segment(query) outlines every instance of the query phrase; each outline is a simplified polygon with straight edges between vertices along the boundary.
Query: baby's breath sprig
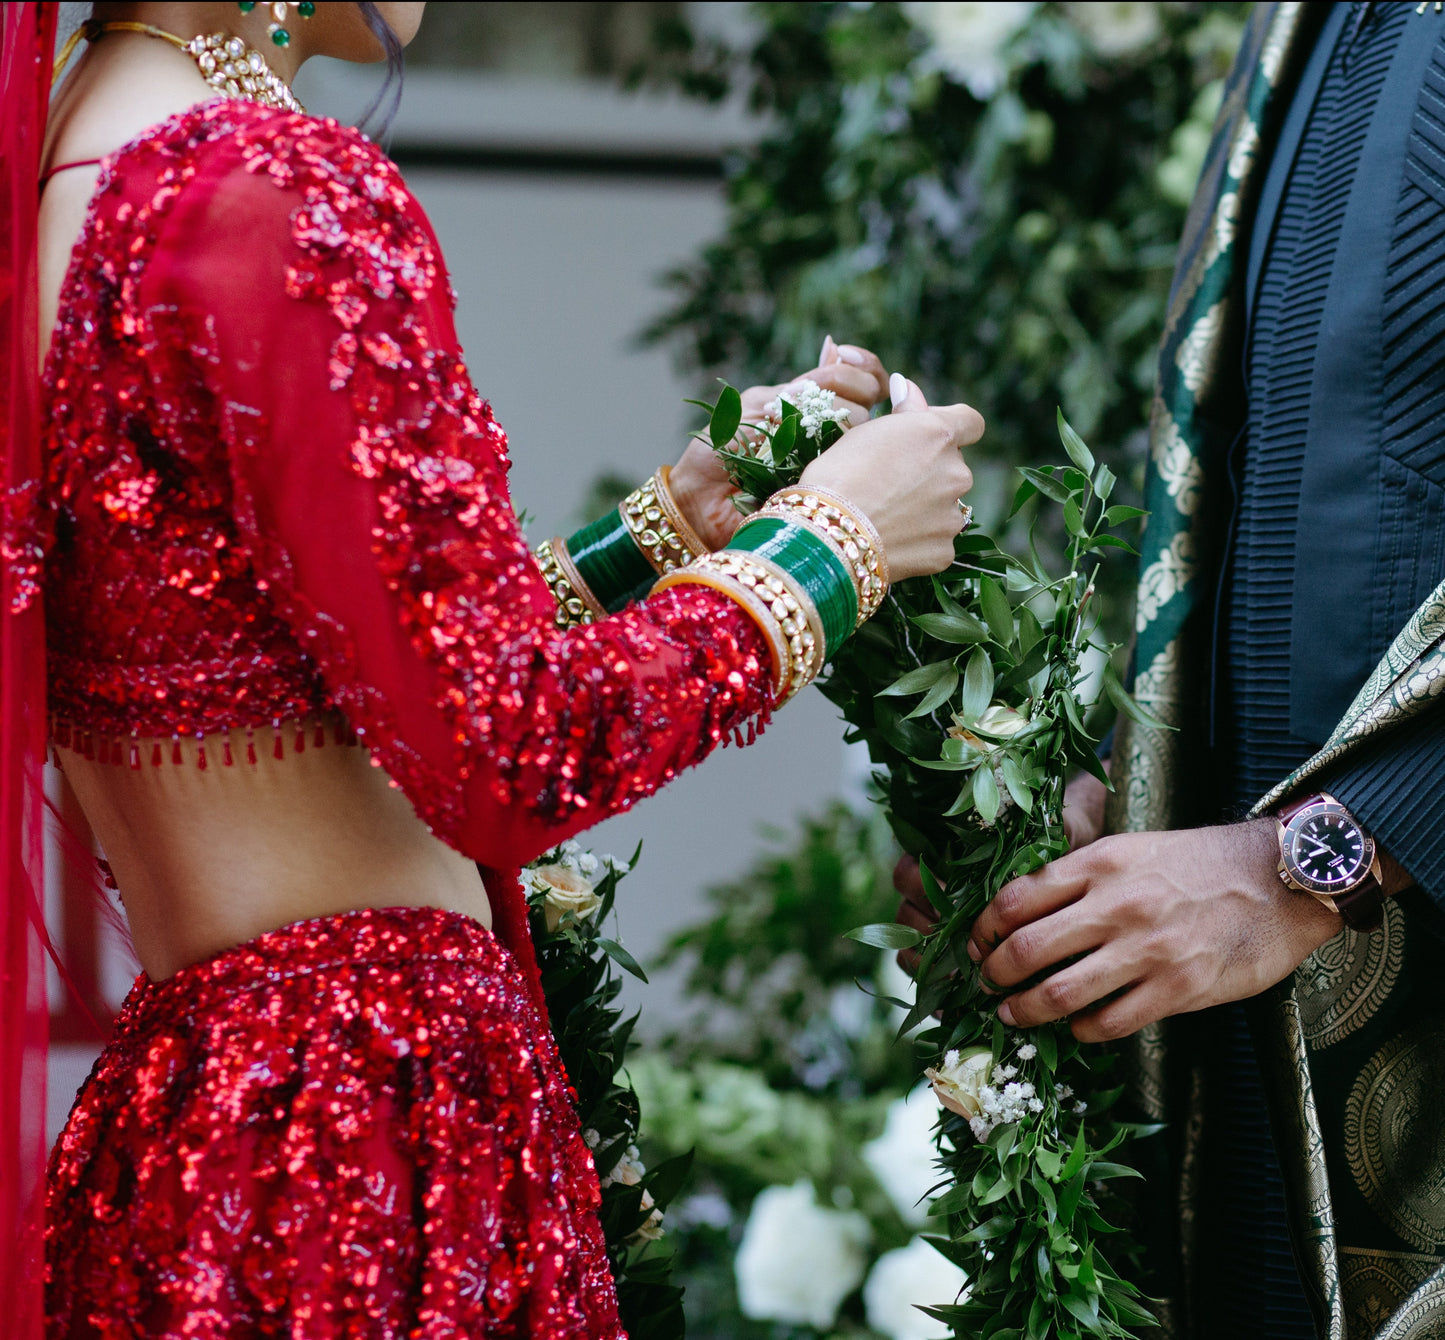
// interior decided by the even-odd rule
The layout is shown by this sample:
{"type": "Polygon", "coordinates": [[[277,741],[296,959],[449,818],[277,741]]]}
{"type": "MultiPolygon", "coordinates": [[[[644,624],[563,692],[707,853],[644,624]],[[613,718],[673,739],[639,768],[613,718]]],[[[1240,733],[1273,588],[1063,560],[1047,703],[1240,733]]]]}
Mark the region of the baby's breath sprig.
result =
{"type": "Polygon", "coordinates": [[[783,387],[783,393],[765,406],[763,420],[743,424],[741,395],[734,387],[725,386],[715,406],[699,401],[687,401],[709,411],[708,433],[712,446],[740,491],[734,504],[747,515],[778,490],[796,483],[805,467],[840,438],[848,425],[850,410],[837,405],[834,394],[807,378],[783,387]]]}
{"type": "MultiPolygon", "coordinates": [[[[896,583],[878,614],[845,643],[819,683],[876,764],[888,819],[904,850],[918,858],[924,889],[940,920],[929,936],[895,924],[860,927],[852,937],[881,948],[919,950],[918,998],[901,1031],[927,1025],[917,1040],[941,1111],[937,1134],[940,1193],[930,1205],[942,1231],[929,1241],[969,1277],[964,1295],[922,1308],[960,1337],[1059,1340],[1127,1336],[1155,1323],[1137,1288],[1114,1268],[1132,1253],[1127,1236],[1108,1218],[1098,1190],[1110,1179],[1138,1174],[1106,1156],[1143,1130],[1112,1118],[1111,1051],[1078,1043],[1064,1022],[1020,1032],[1005,1027],[965,948],[970,926],[1003,885],[1066,852],[1062,815],[1065,783],[1079,769],[1108,782],[1083,718],[1087,659],[1102,667],[1102,690],[1121,711],[1147,721],[1111,668],[1115,648],[1094,643],[1094,574],[1110,550],[1134,551],[1115,531],[1143,517],[1139,508],[1108,504],[1116,479],[1059,414],[1058,426],[1068,465],[1024,469],[1010,519],[1039,500],[1059,505],[1068,539],[1068,573],[1051,577],[1032,542],[1016,557],[975,529],[959,536],[953,565],[942,575],[896,583]]],[[[715,450],[744,496],[743,507],[795,482],[804,465],[843,431],[783,401],[777,420],[740,434],[740,399],[729,387],[711,409],[709,432],[715,450]]]]}

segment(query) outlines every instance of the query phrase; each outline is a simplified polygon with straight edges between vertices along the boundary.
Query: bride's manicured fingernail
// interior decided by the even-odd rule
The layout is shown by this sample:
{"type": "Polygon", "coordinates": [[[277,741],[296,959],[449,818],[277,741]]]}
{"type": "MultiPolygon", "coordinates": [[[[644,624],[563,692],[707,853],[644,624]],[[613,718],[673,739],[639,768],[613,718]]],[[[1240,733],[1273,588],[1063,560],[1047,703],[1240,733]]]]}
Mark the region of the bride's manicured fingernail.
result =
{"type": "Polygon", "coordinates": [[[837,348],[830,334],[825,336],[816,365],[821,368],[828,365],[836,356],[837,348]]]}
{"type": "Polygon", "coordinates": [[[907,380],[899,373],[894,372],[889,379],[889,390],[892,409],[897,410],[906,402],[910,394],[907,380]]]}
{"type": "Polygon", "coordinates": [[[1009,1002],[1006,1001],[998,1007],[997,1016],[1001,1022],[1008,1026],[1012,1027],[1016,1026],[1011,1007],[1009,1002]]]}
{"type": "Polygon", "coordinates": [[[966,948],[967,952],[971,960],[976,963],[982,962],[983,954],[974,940],[971,938],[967,941],[966,948]]]}
{"type": "Polygon", "coordinates": [[[858,349],[848,346],[838,346],[838,356],[841,361],[856,366],[863,366],[866,361],[865,355],[858,349]]]}

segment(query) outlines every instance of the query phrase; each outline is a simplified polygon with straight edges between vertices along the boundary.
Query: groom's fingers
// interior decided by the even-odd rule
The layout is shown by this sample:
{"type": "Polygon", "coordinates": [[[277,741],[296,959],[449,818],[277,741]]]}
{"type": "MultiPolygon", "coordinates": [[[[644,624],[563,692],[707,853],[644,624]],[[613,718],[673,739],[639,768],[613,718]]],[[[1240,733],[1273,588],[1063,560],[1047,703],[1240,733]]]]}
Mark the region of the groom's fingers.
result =
{"type": "Polygon", "coordinates": [[[976,963],[1016,930],[1073,903],[1083,896],[1088,886],[1087,867],[1082,860],[1074,861],[1064,857],[1031,874],[1020,877],[1005,885],[974,922],[967,948],[970,956],[976,963]]]}

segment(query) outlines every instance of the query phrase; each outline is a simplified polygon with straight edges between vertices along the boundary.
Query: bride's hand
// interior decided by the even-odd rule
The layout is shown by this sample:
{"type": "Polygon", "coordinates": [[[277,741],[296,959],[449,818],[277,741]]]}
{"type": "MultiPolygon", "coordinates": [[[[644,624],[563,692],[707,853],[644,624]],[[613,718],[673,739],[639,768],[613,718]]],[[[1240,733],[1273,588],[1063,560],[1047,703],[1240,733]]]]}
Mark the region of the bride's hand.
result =
{"type": "MultiPolygon", "coordinates": [[[[670,488],[678,506],[709,549],[722,549],[744,518],[731,503],[736,491],[706,438],[694,437],[670,475],[670,488]]],[[[850,411],[849,427],[855,427],[868,421],[871,409],[887,395],[887,374],[877,356],[867,350],[850,345],[837,346],[828,335],[820,352],[819,366],[792,380],[809,379],[834,393],[837,403],[850,411]]],[[[742,419],[744,426],[762,421],[768,404],[779,397],[791,383],[772,386],[753,386],[742,392],[742,419]]]]}
{"type": "Polygon", "coordinates": [[[965,525],[960,500],[972,486],[972,475],[960,451],[981,439],[984,419],[966,404],[930,408],[918,386],[895,373],[891,379],[893,413],[872,420],[849,432],[803,470],[802,481],[836,491],[858,507],[880,532],[892,580],[944,571],[954,560],[953,541],[965,525]]]}

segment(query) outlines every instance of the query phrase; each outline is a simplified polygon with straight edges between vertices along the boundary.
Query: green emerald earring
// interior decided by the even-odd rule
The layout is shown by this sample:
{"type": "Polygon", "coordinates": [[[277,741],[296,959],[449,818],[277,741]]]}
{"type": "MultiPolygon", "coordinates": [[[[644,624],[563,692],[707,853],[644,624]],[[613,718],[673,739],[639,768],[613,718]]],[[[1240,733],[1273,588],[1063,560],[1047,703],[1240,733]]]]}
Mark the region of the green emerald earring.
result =
{"type": "MultiPolygon", "coordinates": [[[[289,46],[291,35],[285,25],[291,5],[280,0],[274,0],[269,6],[274,20],[268,26],[268,32],[274,45],[281,47],[289,46]]],[[[308,19],[316,12],[313,0],[302,0],[295,6],[303,20],[308,19]]],[[[248,14],[256,8],[256,0],[238,0],[238,7],[243,14],[248,14]]]]}

